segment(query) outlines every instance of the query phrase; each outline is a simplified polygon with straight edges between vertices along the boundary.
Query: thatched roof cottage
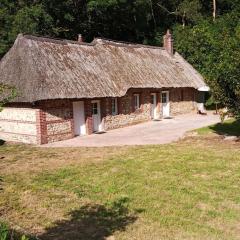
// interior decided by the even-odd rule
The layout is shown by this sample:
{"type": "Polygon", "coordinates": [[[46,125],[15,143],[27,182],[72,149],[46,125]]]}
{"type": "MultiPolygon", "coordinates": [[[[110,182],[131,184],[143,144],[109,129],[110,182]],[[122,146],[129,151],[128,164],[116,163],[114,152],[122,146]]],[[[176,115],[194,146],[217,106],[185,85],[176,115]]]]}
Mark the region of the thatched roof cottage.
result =
{"type": "Polygon", "coordinates": [[[101,131],[105,131],[141,122],[190,112],[196,109],[196,104],[199,91],[207,88],[202,76],[179,54],[173,51],[173,43],[170,31],[165,35],[163,48],[129,43],[125,43],[96,38],[92,43],[81,42],[81,36],[79,41],[58,40],[19,34],[13,46],[0,62],[0,83],[15,86],[19,94],[0,114],[0,138],[10,140],[41,144],[71,138],[77,135],[83,135],[101,131]]]}

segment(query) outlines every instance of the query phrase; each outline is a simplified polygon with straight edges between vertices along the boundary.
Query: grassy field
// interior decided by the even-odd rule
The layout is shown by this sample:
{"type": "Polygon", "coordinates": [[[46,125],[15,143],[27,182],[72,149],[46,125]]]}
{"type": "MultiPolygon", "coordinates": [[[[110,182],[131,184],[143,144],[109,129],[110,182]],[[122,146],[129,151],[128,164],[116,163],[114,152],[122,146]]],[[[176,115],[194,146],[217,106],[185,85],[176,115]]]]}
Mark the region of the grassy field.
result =
{"type": "Polygon", "coordinates": [[[204,135],[187,138],[177,143],[157,146],[93,148],[61,148],[55,149],[43,148],[21,145],[6,145],[0,146],[0,220],[7,223],[17,230],[42,239],[74,240],[79,239],[110,239],[134,239],[138,240],[147,239],[240,239],[240,142],[225,141],[213,134],[209,134],[210,130],[198,130],[206,133],[204,135]]]}
{"type": "Polygon", "coordinates": [[[200,135],[213,133],[221,135],[240,136],[240,121],[237,121],[233,119],[226,120],[223,124],[221,123],[216,124],[211,126],[198,129],[197,130],[197,131],[200,135]]]}

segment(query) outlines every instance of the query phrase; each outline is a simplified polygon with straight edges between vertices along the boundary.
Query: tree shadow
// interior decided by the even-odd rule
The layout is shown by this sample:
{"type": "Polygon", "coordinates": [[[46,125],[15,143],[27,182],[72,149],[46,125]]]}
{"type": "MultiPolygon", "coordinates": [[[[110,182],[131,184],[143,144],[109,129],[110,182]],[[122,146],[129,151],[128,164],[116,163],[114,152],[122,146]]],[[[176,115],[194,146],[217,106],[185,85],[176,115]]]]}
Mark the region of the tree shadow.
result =
{"type": "Polygon", "coordinates": [[[0,191],[4,190],[3,189],[3,179],[0,175],[0,191]]]}
{"type": "Polygon", "coordinates": [[[214,131],[216,133],[220,135],[226,135],[235,136],[239,137],[240,135],[240,120],[235,120],[235,121],[220,123],[216,124],[212,126],[210,126],[210,129],[214,131]]]}
{"type": "Polygon", "coordinates": [[[69,213],[70,217],[70,220],[64,220],[56,222],[54,227],[48,228],[44,234],[38,236],[38,239],[45,240],[97,240],[103,240],[112,235],[116,231],[124,231],[128,225],[134,223],[137,218],[136,214],[142,211],[140,210],[136,211],[135,213],[131,214],[126,206],[128,199],[126,198],[121,198],[120,200],[116,201],[109,206],[97,205],[93,205],[89,204],[82,207],[69,213]]]}

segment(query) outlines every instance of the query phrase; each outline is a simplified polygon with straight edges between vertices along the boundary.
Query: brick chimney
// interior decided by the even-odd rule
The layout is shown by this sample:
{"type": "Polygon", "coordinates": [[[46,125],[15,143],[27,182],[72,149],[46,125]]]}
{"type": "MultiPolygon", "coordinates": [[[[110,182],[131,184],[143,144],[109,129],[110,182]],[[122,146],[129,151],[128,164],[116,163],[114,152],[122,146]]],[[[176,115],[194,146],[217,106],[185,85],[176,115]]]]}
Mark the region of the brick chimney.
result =
{"type": "Polygon", "coordinates": [[[82,34],[78,34],[78,42],[84,42],[84,40],[82,34]]]}
{"type": "Polygon", "coordinates": [[[168,53],[172,56],[174,51],[173,48],[173,43],[172,34],[171,34],[169,29],[168,29],[166,34],[164,35],[163,42],[163,46],[168,53]]]}

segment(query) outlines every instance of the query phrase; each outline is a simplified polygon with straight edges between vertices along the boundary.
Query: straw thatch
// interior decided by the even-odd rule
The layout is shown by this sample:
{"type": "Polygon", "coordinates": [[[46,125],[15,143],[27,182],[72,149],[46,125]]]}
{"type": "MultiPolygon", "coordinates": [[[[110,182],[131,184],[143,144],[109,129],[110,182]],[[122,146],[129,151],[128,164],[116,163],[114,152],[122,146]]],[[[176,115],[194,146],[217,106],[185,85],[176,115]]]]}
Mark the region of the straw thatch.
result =
{"type": "Polygon", "coordinates": [[[51,39],[19,34],[13,46],[0,62],[0,82],[11,85],[16,87],[21,94],[16,101],[23,102],[31,102],[48,99],[79,98],[110,97],[123,96],[129,88],[167,88],[192,87],[196,89],[205,86],[204,80],[200,74],[177,53],[171,56],[162,48],[134,44],[120,43],[112,41],[100,39],[96,39],[90,44],[77,42],[51,39]]]}

